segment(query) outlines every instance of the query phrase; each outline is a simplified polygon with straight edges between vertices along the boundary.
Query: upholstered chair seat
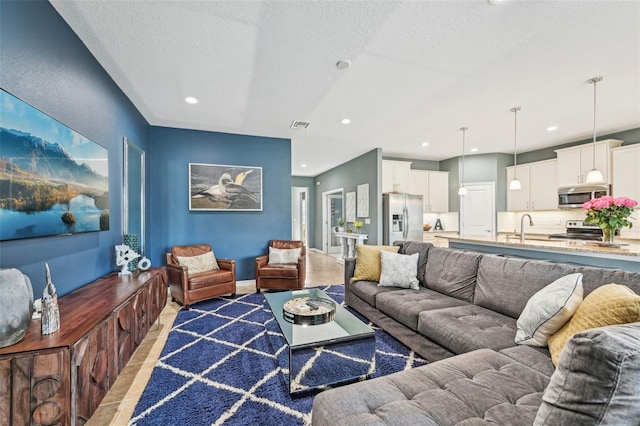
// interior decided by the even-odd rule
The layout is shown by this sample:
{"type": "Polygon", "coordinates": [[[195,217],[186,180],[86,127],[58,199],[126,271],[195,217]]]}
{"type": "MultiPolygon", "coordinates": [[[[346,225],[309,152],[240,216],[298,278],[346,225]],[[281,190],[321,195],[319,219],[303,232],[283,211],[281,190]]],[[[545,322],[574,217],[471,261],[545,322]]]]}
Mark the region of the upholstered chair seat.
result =
{"type": "Polygon", "coordinates": [[[197,244],[199,245],[177,246],[172,247],[171,252],[166,254],[167,268],[170,290],[172,299],[182,304],[184,309],[188,310],[191,303],[229,294],[234,298],[236,293],[236,273],[235,260],[227,259],[216,259],[209,244],[197,244]],[[201,257],[207,259],[201,261],[201,257]]]}
{"type": "Polygon", "coordinates": [[[306,270],[306,249],[302,241],[272,240],[269,246],[270,254],[260,256],[256,258],[256,289],[258,293],[263,289],[302,289],[304,286],[306,270]],[[277,257],[277,255],[292,256],[292,252],[298,255],[294,257],[290,257],[286,260],[282,257],[277,257]],[[288,263],[275,263],[284,261],[288,263]],[[293,251],[290,253],[286,253],[291,250],[293,251]]]}

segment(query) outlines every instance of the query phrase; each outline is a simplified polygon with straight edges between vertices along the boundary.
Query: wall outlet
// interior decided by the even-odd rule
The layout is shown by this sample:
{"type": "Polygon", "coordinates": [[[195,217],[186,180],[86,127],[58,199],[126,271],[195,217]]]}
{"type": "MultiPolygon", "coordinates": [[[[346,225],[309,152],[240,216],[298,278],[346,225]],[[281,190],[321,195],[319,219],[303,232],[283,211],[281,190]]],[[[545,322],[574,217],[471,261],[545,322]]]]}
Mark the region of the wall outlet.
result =
{"type": "Polygon", "coordinates": [[[370,218],[365,218],[364,220],[364,224],[370,224],[371,222],[370,218]]]}

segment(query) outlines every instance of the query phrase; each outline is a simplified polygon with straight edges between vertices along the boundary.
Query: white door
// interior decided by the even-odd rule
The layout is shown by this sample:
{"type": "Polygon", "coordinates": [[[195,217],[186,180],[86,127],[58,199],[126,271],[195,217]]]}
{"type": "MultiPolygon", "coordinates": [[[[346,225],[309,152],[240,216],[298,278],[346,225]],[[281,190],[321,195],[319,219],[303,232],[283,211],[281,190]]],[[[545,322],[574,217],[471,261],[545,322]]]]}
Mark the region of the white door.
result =
{"type": "Polygon", "coordinates": [[[303,241],[305,245],[308,245],[308,188],[304,187],[292,187],[292,240],[299,240],[303,241]]]}
{"type": "Polygon", "coordinates": [[[489,183],[476,183],[464,184],[467,189],[467,194],[460,197],[460,233],[462,236],[471,235],[483,235],[490,236],[495,235],[495,183],[491,182],[489,183]]]}
{"type": "Polygon", "coordinates": [[[338,225],[338,219],[345,217],[343,195],[343,189],[339,189],[333,191],[323,192],[323,251],[326,253],[340,253],[341,249],[341,239],[335,235],[336,233],[335,229],[338,225]]]}

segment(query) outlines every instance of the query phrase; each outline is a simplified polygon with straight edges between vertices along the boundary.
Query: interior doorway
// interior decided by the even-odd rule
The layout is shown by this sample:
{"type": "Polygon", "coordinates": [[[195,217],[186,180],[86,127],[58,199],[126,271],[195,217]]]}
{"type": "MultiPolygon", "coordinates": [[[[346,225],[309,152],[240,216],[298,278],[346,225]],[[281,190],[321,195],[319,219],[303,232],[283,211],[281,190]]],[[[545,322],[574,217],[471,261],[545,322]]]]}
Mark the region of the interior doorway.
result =
{"type": "Polygon", "coordinates": [[[322,198],[323,206],[322,210],[323,236],[323,250],[325,253],[332,254],[340,253],[341,240],[334,234],[336,233],[335,229],[338,225],[338,220],[344,217],[344,210],[343,189],[341,188],[335,190],[324,192],[322,198]]]}
{"type": "Polygon", "coordinates": [[[308,219],[309,215],[308,206],[308,187],[292,187],[292,240],[302,240],[307,247],[308,245],[308,219]]]}
{"type": "Polygon", "coordinates": [[[495,235],[496,225],[495,198],[495,182],[483,182],[477,183],[464,184],[467,189],[467,194],[460,197],[460,235],[495,235]]]}

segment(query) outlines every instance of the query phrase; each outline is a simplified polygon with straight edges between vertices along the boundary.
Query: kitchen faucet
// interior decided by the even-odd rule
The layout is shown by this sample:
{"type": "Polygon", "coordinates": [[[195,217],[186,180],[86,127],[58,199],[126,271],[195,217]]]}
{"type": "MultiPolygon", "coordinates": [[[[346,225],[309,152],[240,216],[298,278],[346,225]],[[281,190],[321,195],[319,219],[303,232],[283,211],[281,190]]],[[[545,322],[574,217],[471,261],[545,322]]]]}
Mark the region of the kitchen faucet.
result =
{"type": "Polygon", "coordinates": [[[521,217],[521,223],[520,242],[521,244],[525,242],[524,222],[524,218],[527,217],[529,218],[529,224],[530,226],[534,226],[534,224],[531,215],[527,213],[528,214],[523,214],[521,217]]]}

